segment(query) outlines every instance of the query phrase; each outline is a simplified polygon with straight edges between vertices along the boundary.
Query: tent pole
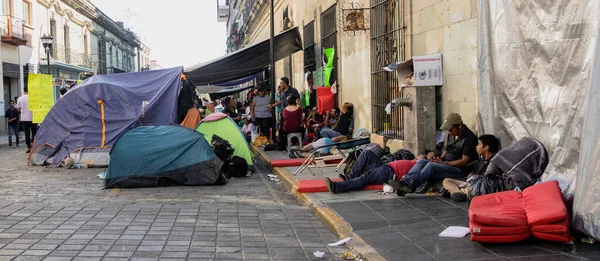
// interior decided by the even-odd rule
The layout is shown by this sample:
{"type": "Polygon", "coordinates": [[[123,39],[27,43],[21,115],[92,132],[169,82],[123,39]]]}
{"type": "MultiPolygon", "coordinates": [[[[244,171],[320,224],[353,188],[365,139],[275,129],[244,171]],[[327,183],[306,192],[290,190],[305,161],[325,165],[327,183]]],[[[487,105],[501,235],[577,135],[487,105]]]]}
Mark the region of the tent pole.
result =
{"type": "MultiPolygon", "coordinates": [[[[274,0],[270,0],[270,61],[269,80],[271,87],[271,103],[275,102],[276,89],[275,86],[275,69],[274,46],[274,0]]],[[[276,111],[275,108],[272,113],[272,136],[275,140],[276,125],[275,121],[277,120],[275,115],[276,111]]]]}

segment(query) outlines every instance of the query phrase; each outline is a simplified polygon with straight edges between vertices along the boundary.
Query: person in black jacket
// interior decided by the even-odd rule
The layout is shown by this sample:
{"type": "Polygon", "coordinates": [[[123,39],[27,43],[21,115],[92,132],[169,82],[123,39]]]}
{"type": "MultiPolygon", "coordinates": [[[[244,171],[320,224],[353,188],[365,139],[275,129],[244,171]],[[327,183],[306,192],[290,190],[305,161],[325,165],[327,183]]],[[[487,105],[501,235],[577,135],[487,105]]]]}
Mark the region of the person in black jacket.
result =
{"type": "Polygon", "coordinates": [[[19,112],[14,106],[14,101],[11,100],[9,103],[9,108],[5,113],[5,117],[8,124],[9,133],[8,137],[9,141],[9,146],[12,146],[12,135],[15,135],[16,139],[16,146],[19,146],[19,117],[20,113],[19,112]]]}
{"type": "MultiPolygon", "coordinates": [[[[472,173],[467,178],[467,180],[476,179],[484,175],[488,165],[493,156],[499,151],[499,140],[493,135],[483,135],[478,138],[479,141],[476,150],[479,157],[478,161],[476,163],[472,173]]],[[[447,178],[443,180],[444,196],[449,197],[458,202],[467,200],[467,194],[469,186],[469,182],[457,179],[447,178]]]]}

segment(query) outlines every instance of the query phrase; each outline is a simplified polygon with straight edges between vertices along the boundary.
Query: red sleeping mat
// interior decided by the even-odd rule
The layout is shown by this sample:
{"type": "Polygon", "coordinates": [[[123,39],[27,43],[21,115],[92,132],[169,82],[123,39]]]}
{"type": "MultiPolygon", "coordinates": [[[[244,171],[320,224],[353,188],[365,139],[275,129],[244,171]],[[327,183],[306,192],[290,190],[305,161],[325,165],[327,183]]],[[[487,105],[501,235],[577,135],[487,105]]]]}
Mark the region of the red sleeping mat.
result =
{"type": "MultiPolygon", "coordinates": [[[[328,190],[324,179],[315,179],[311,180],[298,180],[298,192],[304,193],[321,192],[328,192],[328,190]]],[[[367,185],[367,186],[362,189],[364,190],[380,190],[384,189],[382,184],[380,185],[367,185]]],[[[333,179],[330,180],[337,182],[342,181],[341,179],[337,178],[333,179]]]]}
{"type": "Polygon", "coordinates": [[[528,223],[531,226],[551,224],[565,220],[568,215],[567,210],[564,204],[563,197],[557,181],[553,180],[535,185],[528,188],[523,191],[523,198],[525,210],[527,215],[528,223]]]}
{"type": "Polygon", "coordinates": [[[473,198],[470,205],[469,212],[469,216],[470,220],[477,223],[485,226],[502,227],[518,227],[527,226],[527,217],[523,205],[522,195],[521,192],[515,191],[505,191],[502,192],[479,196],[473,198]]]}
{"type": "MultiPolygon", "coordinates": [[[[277,160],[271,160],[270,163],[272,167],[286,167],[301,166],[303,161],[306,159],[279,159],[277,160]]],[[[325,160],[324,162],[327,164],[335,164],[339,163],[342,159],[334,159],[332,160],[325,160]]]]}
{"type": "Polygon", "coordinates": [[[522,241],[527,239],[531,237],[531,232],[527,232],[527,233],[513,235],[497,236],[487,236],[471,235],[471,240],[476,242],[493,243],[509,243],[522,241]]]}
{"type": "Polygon", "coordinates": [[[469,226],[471,235],[486,236],[494,236],[519,235],[524,234],[530,232],[530,228],[528,226],[508,227],[487,226],[483,225],[470,221],[469,226]]]}

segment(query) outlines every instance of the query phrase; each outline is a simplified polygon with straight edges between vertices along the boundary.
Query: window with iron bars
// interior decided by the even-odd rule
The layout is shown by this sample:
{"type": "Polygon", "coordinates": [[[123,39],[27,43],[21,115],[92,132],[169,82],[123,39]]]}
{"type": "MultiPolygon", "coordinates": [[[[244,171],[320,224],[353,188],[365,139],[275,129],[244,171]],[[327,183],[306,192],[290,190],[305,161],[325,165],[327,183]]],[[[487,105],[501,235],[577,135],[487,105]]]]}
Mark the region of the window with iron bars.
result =
{"type": "Polygon", "coordinates": [[[316,68],[315,48],[314,33],[314,20],[304,26],[303,31],[304,47],[303,51],[304,55],[304,70],[305,72],[309,71],[313,72],[316,68]]]}
{"type": "MultiPolygon", "coordinates": [[[[335,4],[321,14],[321,47],[325,49],[328,48],[334,48],[335,52],[333,64],[333,69],[331,73],[330,82],[332,84],[338,80],[337,75],[338,54],[337,43],[337,36],[336,9],[337,5],[335,4]]],[[[322,66],[319,61],[318,67],[322,66]]]]}
{"type": "Polygon", "coordinates": [[[400,5],[400,0],[371,0],[370,16],[371,60],[371,90],[372,120],[373,132],[391,138],[400,139],[404,139],[403,130],[402,108],[394,108],[389,116],[385,111],[386,105],[396,98],[402,97],[396,72],[387,72],[382,68],[389,64],[403,60],[402,53],[402,23],[400,5]]]}

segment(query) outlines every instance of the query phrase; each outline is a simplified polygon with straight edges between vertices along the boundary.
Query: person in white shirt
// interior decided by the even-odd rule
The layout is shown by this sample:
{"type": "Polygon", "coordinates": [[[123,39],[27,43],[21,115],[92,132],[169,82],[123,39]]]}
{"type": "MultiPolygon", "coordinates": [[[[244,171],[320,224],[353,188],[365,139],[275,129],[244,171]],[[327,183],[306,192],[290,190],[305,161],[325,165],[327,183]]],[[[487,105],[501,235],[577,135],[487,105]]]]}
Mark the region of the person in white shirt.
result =
{"type": "Polygon", "coordinates": [[[255,128],[255,126],[253,125],[251,116],[248,116],[244,118],[244,124],[242,127],[242,132],[248,142],[251,142],[251,134],[252,132],[255,128]]]}
{"type": "Polygon", "coordinates": [[[32,113],[29,109],[28,100],[28,89],[27,85],[24,89],[24,93],[17,101],[16,107],[20,113],[20,121],[23,127],[25,134],[25,139],[28,149],[25,153],[30,153],[32,143],[35,138],[37,131],[38,125],[32,123],[32,113]]]}

